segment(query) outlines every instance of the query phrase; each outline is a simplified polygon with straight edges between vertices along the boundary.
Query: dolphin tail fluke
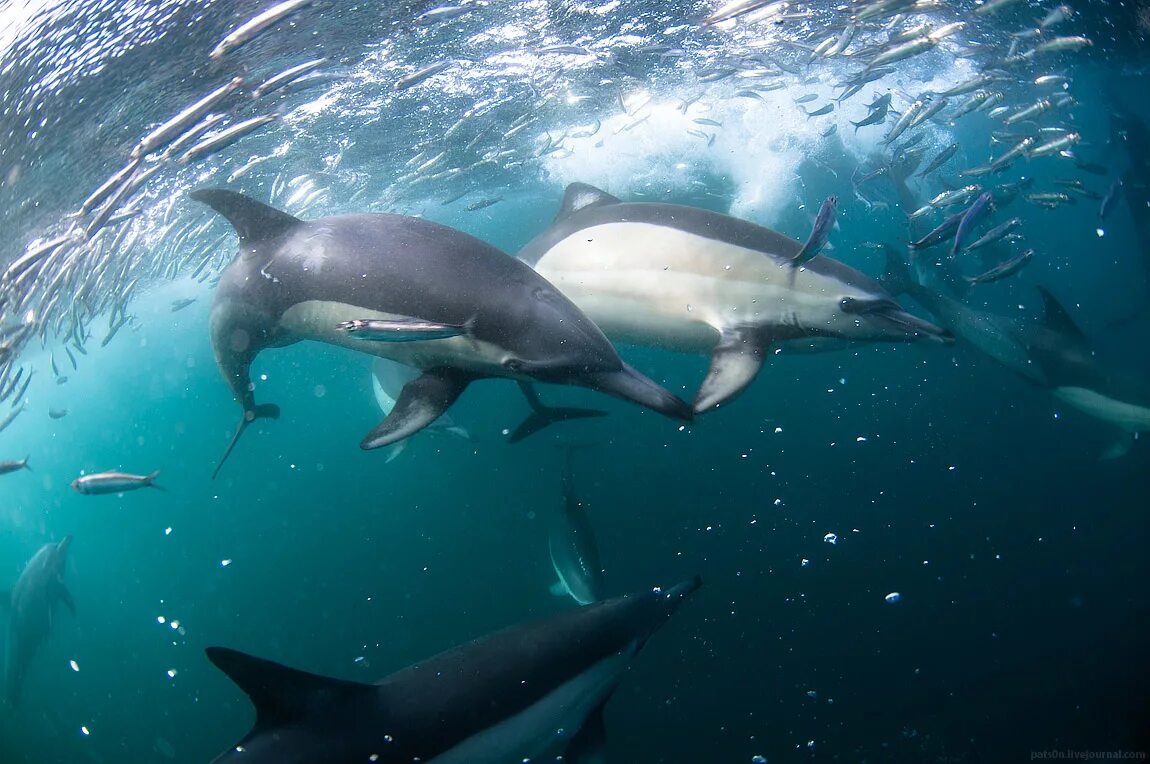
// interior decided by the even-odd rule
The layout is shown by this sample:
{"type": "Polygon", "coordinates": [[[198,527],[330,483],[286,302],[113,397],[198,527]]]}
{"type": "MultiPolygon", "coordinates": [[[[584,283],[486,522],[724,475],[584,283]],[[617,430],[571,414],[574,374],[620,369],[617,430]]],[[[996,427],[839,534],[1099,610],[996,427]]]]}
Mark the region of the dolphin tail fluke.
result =
{"type": "Polygon", "coordinates": [[[224,464],[234,449],[238,441],[250,423],[259,419],[278,419],[281,411],[276,404],[261,404],[256,406],[253,411],[247,412],[241,420],[234,435],[225,450],[212,474],[213,480],[217,477],[224,464]]]}
{"type": "Polygon", "coordinates": [[[585,418],[605,416],[606,412],[600,410],[569,407],[554,407],[548,406],[541,401],[533,385],[520,381],[519,386],[532,410],[510,435],[508,439],[508,443],[516,443],[556,422],[585,418]]]}
{"type": "Polygon", "coordinates": [[[604,700],[588,715],[579,731],[573,738],[568,746],[562,760],[573,764],[606,764],[606,732],[603,716],[604,700]]]}
{"type": "Polygon", "coordinates": [[[420,376],[404,385],[392,410],[360,443],[362,449],[371,450],[395,443],[417,432],[432,423],[452,405],[474,377],[449,369],[436,369],[427,371],[420,376]]]}
{"type": "Polygon", "coordinates": [[[719,343],[712,352],[709,370],[695,397],[694,410],[697,414],[711,410],[732,400],[744,391],[761,369],[769,343],[759,333],[735,330],[724,332],[719,343]]]}
{"type": "Polygon", "coordinates": [[[626,363],[622,363],[622,369],[611,372],[595,372],[586,375],[581,381],[584,385],[624,400],[649,408],[674,419],[689,422],[694,419],[694,412],[691,406],[626,363]]]}
{"type": "Polygon", "coordinates": [[[30,458],[30,455],[25,457],[25,458],[22,462],[22,467],[28,471],[32,471],[28,463],[30,458]]]}

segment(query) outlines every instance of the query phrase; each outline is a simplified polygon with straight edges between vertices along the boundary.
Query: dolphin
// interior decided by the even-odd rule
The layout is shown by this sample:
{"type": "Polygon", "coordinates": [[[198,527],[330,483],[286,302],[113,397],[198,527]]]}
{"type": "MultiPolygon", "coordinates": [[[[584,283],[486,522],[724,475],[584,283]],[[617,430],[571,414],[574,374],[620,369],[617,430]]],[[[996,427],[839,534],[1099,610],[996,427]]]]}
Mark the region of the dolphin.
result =
{"type": "Polygon", "coordinates": [[[551,588],[551,593],[557,596],[569,596],[582,606],[602,599],[605,585],[602,565],[594,531],[587,513],[587,508],[578,498],[575,492],[572,464],[573,449],[567,448],[562,476],[563,505],[550,522],[548,540],[549,556],[558,580],[551,588]]]}
{"type": "Polygon", "coordinates": [[[706,412],[737,397],[756,376],[772,343],[822,337],[872,341],[946,340],[944,330],[904,311],[872,278],[822,254],[793,267],[804,244],[769,229],[708,210],[671,204],[625,202],[585,183],[569,185],[554,223],[522,249],[518,256],[559,289],[616,341],[711,355],[710,368],[694,400],[694,413],[706,412]]]}
{"type": "Polygon", "coordinates": [[[404,386],[391,412],[362,440],[361,448],[374,449],[399,441],[427,426],[445,412],[473,379],[496,377],[586,386],[647,407],[683,421],[693,418],[690,406],[624,363],[599,328],[570,301],[531,268],[487,244],[460,231],[422,219],[390,214],[350,214],[304,221],[232,191],[203,188],[190,194],[226,218],[239,234],[239,253],[221,274],[210,316],[210,335],[217,364],[244,413],[221,462],[221,467],[247,426],[254,420],[278,417],[278,406],[256,403],[249,367],[260,351],[308,338],[395,360],[420,370],[422,374],[404,386]],[[371,327],[368,340],[347,329],[363,325],[371,327]]]}
{"type": "Polygon", "coordinates": [[[62,579],[68,550],[72,539],[69,534],[59,542],[43,545],[28,562],[11,592],[0,592],[0,604],[7,608],[9,617],[5,666],[5,696],[12,707],[18,704],[27,670],[38,649],[48,636],[52,626],[53,610],[59,604],[63,604],[75,615],[75,605],[62,579]]]}
{"type": "Polygon", "coordinates": [[[1128,452],[1137,433],[1150,431],[1150,383],[1107,367],[1098,358],[1085,335],[1062,304],[1046,288],[1038,287],[1044,304],[1044,318],[1037,322],[1009,318],[978,310],[923,284],[894,248],[886,245],[887,272],[882,281],[894,294],[906,292],[931,313],[939,322],[960,339],[1029,382],[1048,391],[1066,404],[1113,427],[1117,436],[1115,443],[1103,454],[1103,458],[1119,457],[1128,452]]]}
{"type": "Polygon", "coordinates": [[[226,648],[207,647],[208,658],[248,694],[256,710],[255,726],[246,736],[214,761],[250,764],[318,764],[352,762],[451,764],[506,764],[510,762],[557,760],[580,764],[602,761],[605,740],[602,711],[634,656],[700,582],[697,577],[671,587],[603,601],[531,623],[507,628],[400,670],[373,685],[312,674],[226,648]]]}
{"type": "MultiPolygon", "coordinates": [[[[372,383],[376,402],[385,416],[393,410],[404,386],[419,376],[419,370],[388,359],[376,357],[372,363],[372,383]]],[[[466,429],[456,424],[449,414],[444,413],[426,428],[428,433],[440,433],[447,434],[466,441],[472,441],[473,437],[466,429]]],[[[410,440],[404,439],[385,447],[386,456],[384,462],[389,463],[400,455],[405,449],[410,440]]]]}

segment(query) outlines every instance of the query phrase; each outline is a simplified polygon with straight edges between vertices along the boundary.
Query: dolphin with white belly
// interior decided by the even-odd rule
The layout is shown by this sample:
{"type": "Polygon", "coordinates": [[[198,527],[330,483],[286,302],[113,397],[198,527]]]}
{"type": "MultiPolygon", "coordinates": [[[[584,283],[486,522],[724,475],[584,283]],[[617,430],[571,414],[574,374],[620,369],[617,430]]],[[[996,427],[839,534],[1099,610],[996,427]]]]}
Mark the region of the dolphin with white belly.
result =
{"type": "Polygon", "coordinates": [[[734,398],[755,378],[772,343],[816,337],[869,341],[948,340],[945,331],[904,311],[874,279],[822,254],[794,267],[803,243],[766,228],[709,210],[672,204],[624,202],[592,186],[575,182],[567,188],[560,210],[551,227],[526,245],[518,256],[551,282],[594,320],[613,341],[654,346],[679,351],[711,354],[711,366],[694,400],[695,413],[705,412],[734,398]]]}
{"type": "MultiPolygon", "coordinates": [[[[1127,453],[1138,433],[1150,432],[1150,382],[1106,366],[1063,305],[1048,291],[1039,286],[1045,313],[1040,321],[1020,320],[975,309],[929,285],[929,279],[920,279],[921,261],[912,270],[895,249],[886,246],[887,270],[882,282],[894,293],[907,292],[958,338],[1029,382],[1048,391],[1066,404],[1114,428],[1116,439],[1102,458],[1115,458],[1127,453]]],[[[933,276],[934,267],[925,271],[933,276]]]]}
{"type": "Polygon", "coordinates": [[[229,649],[208,647],[208,658],[250,696],[257,712],[254,727],[246,736],[214,761],[224,764],[346,764],[368,762],[383,764],[506,764],[543,761],[589,764],[605,761],[605,733],[602,712],[635,655],[701,582],[697,577],[671,587],[603,601],[531,623],[511,627],[454,648],[396,672],[373,685],[312,674],[229,649]]]}
{"type": "Polygon", "coordinates": [[[422,219],[390,214],[350,214],[304,221],[235,192],[205,188],[190,194],[229,220],[239,236],[239,253],[221,275],[210,316],[210,335],[217,364],[244,413],[221,465],[246,427],[256,419],[278,417],[278,406],[256,403],[249,367],[261,350],[311,339],[387,358],[421,369],[422,375],[405,385],[392,410],[362,441],[361,448],[373,449],[397,442],[427,426],[445,412],[473,380],[488,377],[578,385],[602,391],[684,421],[692,419],[691,407],[623,362],[599,328],[569,300],[530,267],[482,241],[454,229],[422,219]],[[351,330],[366,326],[368,339],[351,330]]]}
{"type": "Polygon", "coordinates": [[[13,708],[18,704],[26,674],[34,657],[51,632],[55,611],[61,604],[75,614],[75,606],[71,596],[62,579],[72,536],[65,536],[60,542],[44,544],[27,563],[11,592],[0,592],[0,605],[8,614],[7,642],[5,660],[5,698],[13,708]]]}

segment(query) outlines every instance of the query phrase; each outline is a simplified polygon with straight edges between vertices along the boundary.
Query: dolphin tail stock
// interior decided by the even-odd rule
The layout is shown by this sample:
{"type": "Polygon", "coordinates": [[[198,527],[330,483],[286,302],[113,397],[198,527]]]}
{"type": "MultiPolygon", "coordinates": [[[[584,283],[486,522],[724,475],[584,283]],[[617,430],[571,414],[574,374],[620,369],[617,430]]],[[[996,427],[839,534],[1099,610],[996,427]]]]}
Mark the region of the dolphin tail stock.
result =
{"type": "Polygon", "coordinates": [[[580,384],[630,402],[649,408],[673,419],[686,422],[693,421],[694,411],[690,405],[629,365],[624,362],[619,370],[607,372],[591,372],[586,374],[579,380],[580,384]]]}
{"type": "Polygon", "coordinates": [[[711,410],[732,400],[744,391],[761,369],[771,339],[762,333],[748,329],[725,330],[712,353],[710,367],[694,399],[694,410],[697,415],[711,410]]]}
{"type": "Polygon", "coordinates": [[[508,443],[516,443],[537,432],[547,426],[556,422],[577,419],[605,416],[607,412],[599,410],[569,407],[552,407],[543,403],[533,385],[527,382],[518,382],[519,386],[532,411],[527,415],[511,434],[508,439],[508,443]]]}
{"type": "Polygon", "coordinates": [[[376,427],[367,434],[361,442],[360,447],[365,450],[371,450],[395,443],[417,432],[432,423],[454,403],[474,378],[472,375],[448,368],[430,369],[404,385],[393,408],[376,427]]]}
{"type": "Polygon", "coordinates": [[[276,404],[260,404],[255,406],[253,410],[245,412],[231,440],[225,450],[212,474],[213,480],[217,477],[223,465],[231,454],[240,438],[250,423],[260,419],[279,419],[280,409],[276,404]]]}

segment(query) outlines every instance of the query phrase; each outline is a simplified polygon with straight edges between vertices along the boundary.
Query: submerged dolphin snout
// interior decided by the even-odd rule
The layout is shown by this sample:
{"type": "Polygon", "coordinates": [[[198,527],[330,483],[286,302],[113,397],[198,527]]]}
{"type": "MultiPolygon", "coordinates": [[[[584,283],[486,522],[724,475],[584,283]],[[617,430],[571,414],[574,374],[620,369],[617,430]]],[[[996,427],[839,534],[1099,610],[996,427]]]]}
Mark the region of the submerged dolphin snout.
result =
{"type": "Polygon", "coordinates": [[[845,312],[857,314],[862,322],[879,332],[883,338],[898,341],[910,341],[925,340],[952,344],[954,336],[942,327],[918,317],[902,309],[900,305],[892,300],[883,300],[871,303],[849,303],[844,299],[843,308],[845,312]]]}

